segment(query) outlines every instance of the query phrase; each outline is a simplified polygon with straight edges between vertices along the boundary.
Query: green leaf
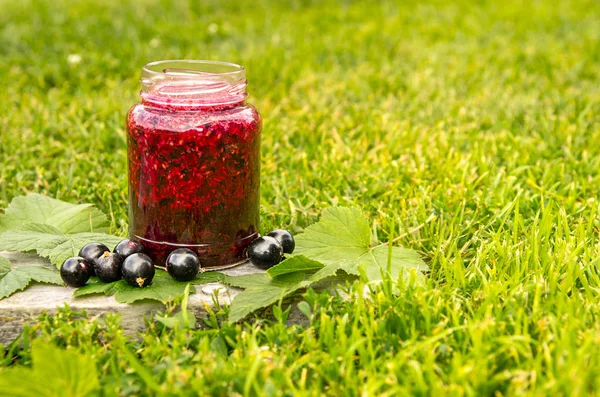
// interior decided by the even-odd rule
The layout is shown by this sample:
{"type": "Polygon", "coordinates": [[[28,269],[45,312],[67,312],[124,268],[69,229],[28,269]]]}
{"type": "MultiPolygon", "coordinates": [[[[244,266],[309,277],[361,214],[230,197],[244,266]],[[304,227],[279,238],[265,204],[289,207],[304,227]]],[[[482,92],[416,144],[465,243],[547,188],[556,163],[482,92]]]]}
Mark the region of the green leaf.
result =
{"type": "Polygon", "coordinates": [[[191,311],[180,311],[172,316],[161,316],[157,314],[155,315],[154,319],[162,324],[166,327],[172,329],[188,329],[186,328],[194,329],[196,326],[196,321],[195,314],[191,311]],[[186,314],[184,317],[184,313],[186,314]]]}
{"type": "Polygon", "coordinates": [[[63,282],[58,271],[52,269],[39,266],[18,266],[13,269],[13,272],[18,272],[29,275],[33,281],[42,283],[46,283],[59,285],[63,285],[63,282]]]}
{"type": "Polygon", "coordinates": [[[269,285],[271,278],[264,273],[257,273],[255,274],[250,274],[238,276],[226,276],[223,281],[225,284],[236,287],[245,289],[252,288],[262,288],[269,285]]]}
{"type": "Polygon", "coordinates": [[[222,273],[214,271],[200,272],[192,282],[194,284],[201,284],[219,282],[224,282],[228,276],[222,273]]]}
{"type": "Polygon", "coordinates": [[[184,291],[182,300],[181,305],[181,310],[173,316],[163,316],[155,315],[155,320],[159,321],[168,328],[175,329],[191,329],[195,328],[196,324],[196,320],[195,315],[192,311],[187,310],[188,305],[188,301],[190,290],[190,284],[187,284],[184,291]]]}
{"type": "Polygon", "coordinates": [[[239,286],[246,289],[237,295],[232,301],[229,316],[230,321],[235,322],[240,320],[252,312],[270,305],[281,299],[283,299],[304,286],[303,281],[306,274],[299,272],[285,274],[272,278],[263,273],[232,277],[228,277],[226,281],[229,285],[239,286]]]}
{"type": "Polygon", "coordinates": [[[259,273],[236,276],[229,276],[222,273],[214,272],[200,274],[192,283],[199,284],[210,282],[220,282],[232,286],[246,289],[234,297],[232,302],[229,316],[229,320],[233,322],[237,321],[254,311],[267,306],[303,287],[305,276],[303,272],[297,272],[282,274],[272,278],[265,273],[259,273]]]}
{"type": "Polygon", "coordinates": [[[297,307],[301,313],[302,312],[307,318],[310,318],[312,315],[312,309],[310,305],[305,301],[302,301],[297,304],[297,307]]]}
{"type": "Polygon", "coordinates": [[[85,285],[75,290],[72,297],[81,297],[96,294],[113,295],[118,287],[118,285],[123,285],[122,281],[118,281],[109,283],[105,283],[96,278],[92,279],[85,285]]]}
{"type": "MultiPolygon", "coordinates": [[[[187,284],[182,282],[178,282],[171,278],[165,271],[157,269],[151,285],[141,288],[132,286],[121,280],[111,283],[103,283],[97,280],[74,291],[73,296],[79,297],[96,294],[114,295],[116,300],[121,303],[131,303],[143,300],[155,300],[164,303],[184,294],[187,284]]],[[[195,288],[190,285],[190,293],[195,293],[195,288]]]]}
{"type": "MultiPolygon", "coordinates": [[[[310,235],[315,246],[319,245],[326,248],[357,248],[368,247],[370,244],[370,229],[369,224],[360,209],[356,208],[340,207],[327,207],[322,212],[322,217],[320,221],[308,227],[303,234],[300,234],[302,240],[306,240],[310,235]]],[[[298,247],[298,239],[296,239],[296,253],[299,254],[298,247]]]]}
{"type": "Polygon", "coordinates": [[[229,321],[236,322],[240,320],[256,310],[266,307],[278,301],[297,289],[272,287],[266,287],[262,288],[256,288],[244,290],[235,297],[230,307],[229,317],[229,321]]]}
{"type": "Polygon", "coordinates": [[[58,267],[69,257],[77,255],[81,247],[91,241],[101,242],[109,246],[115,246],[122,238],[104,234],[108,229],[108,220],[104,214],[90,204],[74,204],[68,203],[38,194],[29,194],[25,196],[15,197],[6,209],[4,215],[0,216],[0,250],[29,252],[34,250],[39,255],[50,259],[53,264],[58,267]]]}
{"type": "Polygon", "coordinates": [[[74,351],[63,350],[45,342],[41,339],[33,340],[32,349],[32,360],[33,364],[31,369],[21,367],[4,369],[0,374],[0,390],[2,390],[2,396],[10,397],[17,396],[63,396],[74,397],[85,396],[99,388],[98,376],[95,361],[92,357],[80,354],[74,351]]]}
{"type": "MultiPolygon", "coordinates": [[[[416,251],[399,247],[392,247],[392,262],[391,274],[389,274],[392,280],[397,280],[399,276],[407,276],[410,270],[415,269],[418,275],[422,275],[421,271],[425,271],[429,269],[424,263],[419,255],[416,251]]],[[[382,280],[382,273],[387,274],[388,246],[376,246],[360,259],[364,261],[358,266],[365,271],[368,281],[378,281],[382,280]]]]}
{"type": "MultiPolygon", "coordinates": [[[[129,284],[124,284],[123,287],[118,289],[115,295],[115,299],[121,303],[131,303],[142,300],[155,300],[164,303],[175,298],[175,297],[183,295],[186,284],[184,283],[175,281],[167,274],[158,276],[158,271],[152,283],[152,284],[146,287],[142,288],[130,286],[129,284]]],[[[192,288],[190,292],[194,293],[196,288],[192,288]]]]}
{"type": "Polygon", "coordinates": [[[31,281],[31,277],[24,273],[10,270],[0,281],[0,299],[10,296],[16,292],[24,289],[28,286],[31,281]]]}
{"type": "Polygon", "coordinates": [[[43,195],[33,193],[25,196],[15,197],[6,209],[5,214],[0,217],[0,232],[15,229],[27,223],[38,223],[50,225],[62,233],[69,234],[73,234],[87,232],[103,233],[108,231],[109,222],[105,215],[90,204],[82,204],[76,205],[51,198],[43,195]]]}
{"type": "Polygon", "coordinates": [[[10,261],[3,257],[0,257],[0,299],[6,298],[16,292],[25,289],[32,281],[62,285],[63,283],[58,272],[54,270],[36,266],[22,266],[11,268],[10,261]]]}
{"type": "MultiPolygon", "coordinates": [[[[299,289],[309,287],[328,277],[336,275],[337,270],[341,269],[345,261],[341,261],[336,265],[322,267],[307,278],[304,272],[296,271],[282,274],[272,277],[264,273],[259,273],[237,276],[230,276],[216,272],[205,273],[198,276],[192,283],[197,284],[209,282],[220,282],[232,286],[246,289],[235,296],[231,304],[229,320],[235,323],[252,312],[270,305],[275,302],[290,295],[299,289]]],[[[299,256],[299,263],[308,263],[315,262],[299,256]]],[[[313,264],[309,269],[315,269],[318,265],[313,264]]]]}
{"type": "Polygon", "coordinates": [[[0,256],[0,279],[2,278],[11,271],[11,263],[7,258],[0,256]]]}
{"type": "Polygon", "coordinates": [[[26,223],[14,230],[10,230],[0,235],[0,250],[25,252],[34,251],[39,255],[50,259],[51,263],[58,267],[69,257],[76,256],[81,248],[86,244],[92,241],[100,242],[106,245],[110,248],[115,246],[118,242],[122,240],[120,237],[97,233],[88,233],[66,234],[54,227],[46,224],[36,223],[26,223]]]}
{"type": "Polygon", "coordinates": [[[337,272],[344,269],[344,266],[347,262],[343,260],[335,265],[331,265],[324,267],[311,275],[304,281],[303,286],[307,288],[308,287],[325,279],[329,277],[336,276],[337,272]]]}
{"type": "Polygon", "coordinates": [[[295,273],[291,273],[285,274],[271,278],[266,277],[269,281],[269,285],[278,287],[283,288],[288,288],[293,287],[300,286],[305,278],[305,274],[301,272],[297,272],[295,273]]]}
{"type": "Polygon", "coordinates": [[[200,275],[193,283],[212,282],[218,281],[229,285],[246,289],[233,299],[230,310],[230,321],[237,321],[254,311],[272,304],[302,288],[308,288],[329,278],[338,281],[354,279],[362,273],[370,282],[379,282],[386,274],[393,279],[408,275],[411,270],[415,270],[417,274],[428,269],[416,251],[399,247],[390,247],[386,245],[371,246],[371,233],[368,221],[357,208],[333,207],[324,210],[321,221],[307,228],[304,233],[296,237],[296,255],[269,269],[266,274],[261,273],[234,277],[218,273],[210,275],[200,275]],[[388,257],[390,266],[388,271],[388,257]]]}
{"type": "Polygon", "coordinates": [[[316,271],[324,267],[322,263],[312,260],[303,255],[299,255],[288,258],[277,265],[267,270],[267,274],[272,277],[289,273],[298,272],[311,272],[316,271]]]}
{"type": "Polygon", "coordinates": [[[52,226],[38,223],[29,223],[20,226],[18,230],[10,231],[0,234],[0,250],[28,252],[39,250],[50,249],[54,248],[65,241],[63,234],[52,226]]]}
{"type": "Polygon", "coordinates": [[[222,357],[227,357],[229,353],[228,352],[227,346],[224,339],[220,336],[217,336],[212,340],[210,345],[213,352],[222,357]]]}
{"type": "MultiPolygon", "coordinates": [[[[359,267],[363,270],[369,281],[381,281],[381,271],[387,272],[387,261],[388,247],[382,245],[374,247],[370,247],[370,230],[368,222],[360,210],[355,208],[337,207],[331,207],[323,210],[322,217],[319,222],[306,228],[304,232],[296,237],[296,254],[303,255],[315,261],[321,262],[327,266],[336,266],[351,274],[360,275],[359,267]]],[[[416,252],[400,247],[392,247],[391,276],[394,280],[400,275],[405,275],[409,269],[416,269],[421,272],[429,269],[416,252]]]]}
{"type": "MultiPolygon", "coordinates": [[[[67,258],[78,255],[81,248],[89,242],[98,242],[105,245],[111,250],[124,238],[107,234],[95,233],[77,233],[79,234],[64,235],[65,241],[58,246],[52,249],[42,251],[39,255],[49,258],[50,260],[55,266],[60,267],[67,258]]],[[[0,242],[2,238],[0,235],[0,242]]]]}
{"type": "MultiPolygon", "coordinates": [[[[220,273],[219,281],[225,284],[236,287],[246,289],[254,288],[275,287],[283,288],[293,286],[301,282],[304,278],[304,273],[297,272],[285,274],[272,278],[264,273],[258,273],[235,276],[230,276],[220,273]]],[[[204,282],[203,280],[198,278],[193,281],[194,284],[199,284],[204,282]]]]}

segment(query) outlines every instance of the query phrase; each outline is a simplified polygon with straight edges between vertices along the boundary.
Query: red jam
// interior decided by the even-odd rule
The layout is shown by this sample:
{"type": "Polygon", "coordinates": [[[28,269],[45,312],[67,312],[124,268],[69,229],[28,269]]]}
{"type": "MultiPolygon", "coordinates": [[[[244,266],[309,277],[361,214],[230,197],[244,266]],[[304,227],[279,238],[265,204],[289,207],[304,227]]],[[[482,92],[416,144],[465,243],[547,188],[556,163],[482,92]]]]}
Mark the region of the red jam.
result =
{"type": "Polygon", "coordinates": [[[157,265],[163,265],[170,251],[181,247],[190,248],[198,254],[203,267],[221,267],[234,265],[246,261],[246,248],[257,235],[259,221],[260,143],[261,119],[255,108],[244,101],[246,97],[244,70],[238,65],[196,61],[165,61],[147,65],[144,69],[142,101],[131,109],[127,118],[128,141],[130,237],[141,242],[157,265]]]}

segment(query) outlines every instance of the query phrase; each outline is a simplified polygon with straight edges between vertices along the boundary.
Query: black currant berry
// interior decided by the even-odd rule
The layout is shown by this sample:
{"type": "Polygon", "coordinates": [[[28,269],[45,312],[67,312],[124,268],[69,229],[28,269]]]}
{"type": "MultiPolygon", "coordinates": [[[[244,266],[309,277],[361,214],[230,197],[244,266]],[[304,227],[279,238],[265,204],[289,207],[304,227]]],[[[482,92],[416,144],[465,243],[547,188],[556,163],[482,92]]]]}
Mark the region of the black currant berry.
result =
{"type": "Polygon", "coordinates": [[[150,285],[155,274],[155,269],[151,259],[147,255],[140,253],[135,253],[126,258],[123,263],[122,272],[123,277],[127,283],[135,287],[144,287],[150,285]]]}
{"type": "Polygon", "coordinates": [[[102,281],[107,283],[117,281],[121,279],[122,275],[123,258],[119,255],[108,251],[95,260],[94,264],[94,268],[96,276],[102,281]]]}
{"type": "Polygon", "coordinates": [[[272,237],[268,236],[264,236],[256,239],[248,246],[248,256],[252,264],[262,269],[267,269],[277,264],[282,260],[283,254],[283,248],[279,241],[272,237]]]}
{"type": "Polygon", "coordinates": [[[125,239],[118,243],[113,251],[113,252],[118,254],[124,258],[125,258],[135,253],[143,253],[144,248],[142,244],[138,242],[133,240],[125,239]]]}
{"type": "Polygon", "coordinates": [[[82,247],[79,252],[79,256],[82,257],[91,263],[106,252],[110,252],[107,246],[101,243],[91,242],[82,247]]]}
{"type": "Polygon", "coordinates": [[[94,276],[94,261],[106,252],[110,252],[107,246],[101,243],[93,242],[87,244],[80,249],[78,256],[86,259],[91,266],[89,266],[90,276],[94,276]]]}
{"type": "Polygon", "coordinates": [[[195,278],[199,271],[200,266],[200,262],[197,255],[192,250],[184,248],[180,248],[171,252],[166,261],[167,272],[175,279],[178,281],[189,281],[195,278]]]}
{"type": "Polygon", "coordinates": [[[60,270],[61,278],[68,286],[75,287],[80,287],[86,284],[90,277],[90,268],[92,268],[91,264],[85,259],[81,257],[72,257],[65,260],[62,265],[60,270]]]}
{"type": "Polygon", "coordinates": [[[295,246],[295,242],[294,238],[291,233],[286,230],[280,229],[276,229],[267,234],[272,237],[279,241],[283,248],[283,252],[289,254],[293,253],[295,246]]]}

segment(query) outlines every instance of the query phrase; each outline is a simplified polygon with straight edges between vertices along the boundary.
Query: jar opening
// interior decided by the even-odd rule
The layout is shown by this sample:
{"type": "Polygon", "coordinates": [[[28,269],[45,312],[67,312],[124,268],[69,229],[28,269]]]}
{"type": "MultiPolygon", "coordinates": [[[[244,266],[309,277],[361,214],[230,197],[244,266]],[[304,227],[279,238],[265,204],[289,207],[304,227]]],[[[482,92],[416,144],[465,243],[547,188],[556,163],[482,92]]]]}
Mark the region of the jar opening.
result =
{"type": "Polygon", "coordinates": [[[148,63],[142,70],[142,88],[141,95],[143,100],[157,105],[170,106],[206,106],[225,105],[243,102],[247,96],[246,88],[247,84],[244,67],[236,64],[224,62],[200,60],[167,60],[148,63]]]}

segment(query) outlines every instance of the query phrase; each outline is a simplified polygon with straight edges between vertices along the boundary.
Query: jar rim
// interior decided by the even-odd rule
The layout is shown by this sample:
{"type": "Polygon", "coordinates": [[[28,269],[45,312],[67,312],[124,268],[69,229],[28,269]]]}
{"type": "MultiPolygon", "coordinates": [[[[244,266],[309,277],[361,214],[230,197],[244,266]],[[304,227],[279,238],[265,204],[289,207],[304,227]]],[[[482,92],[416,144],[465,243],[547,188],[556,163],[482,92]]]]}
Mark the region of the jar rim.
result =
{"type": "Polygon", "coordinates": [[[247,83],[244,67],[234,63],[209,60],[162,60],[148,63],[142,69],[142,77],[140,81],[142,85],[141,95],[143,100],[150,103],[166,106],[199,107],[239,103],[244,101],[248,95],[246,91],[247,83]]]}
{"type": "Polygon", "coordinates": [[[142,70],[148,76],[163,76],[171,74],[175,74],[179,77],[187,78],[185,77],[193,78],[199,75],[206,77],[206,75],[225,76],[239,76],[239,78],[243,78],[245,74],[245,68],[238,64],[228,62],[209,60],[161,60],[150,62],[143,66],[142,70]],[[182,72],[175,72],[179,70],[182,72]]]}

